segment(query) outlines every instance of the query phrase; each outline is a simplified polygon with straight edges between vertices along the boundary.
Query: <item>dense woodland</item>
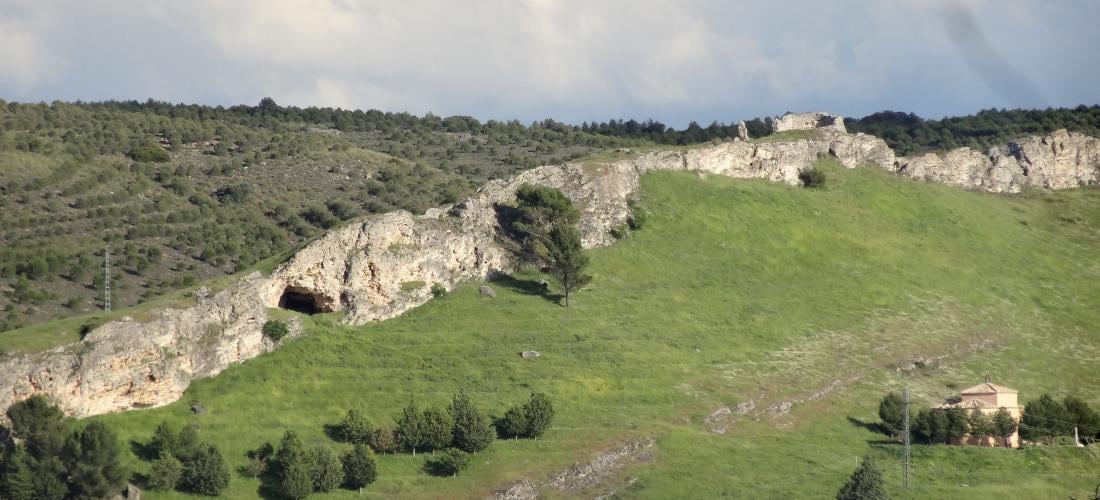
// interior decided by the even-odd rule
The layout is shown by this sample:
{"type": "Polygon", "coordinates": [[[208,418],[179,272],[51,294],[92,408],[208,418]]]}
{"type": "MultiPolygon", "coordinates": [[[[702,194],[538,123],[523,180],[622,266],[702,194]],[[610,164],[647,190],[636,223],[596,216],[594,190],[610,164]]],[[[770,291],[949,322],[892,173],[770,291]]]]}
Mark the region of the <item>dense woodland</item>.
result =
{"type": "MultiPolygon", "coordinates": [[[[610,149],[658,144],[688,145],[729,138],[737,133],[735,123],[691,124],[680,131],[655,121],[618,120],[575,126],[547,119],[533,124],[376,111],[283,107],[266,98],[255,106],[214,107],[145,101],[32,104],[0,102],[0,332],[42,320],[95,311],[102,307],[104,248],[111,246],[113,306],[122,307],[217,276],[239,271],[358,215],[404,209],[416,212],[466,196],[487,180],[506,177],[535,165],[560,163],[610,149]]],[[[1036,111],[983,111],[977,115],[933,121],[902,113],[885,112],[847,121],[849,129],[881,135],[901,154],[964,145],[983,147],[1023,135],[1065,127],[1100,136],[1100,106],[1036,111]]],[[[767,118],[747,121],[752,137],[765,136],[771,130],[767,118]]]]}

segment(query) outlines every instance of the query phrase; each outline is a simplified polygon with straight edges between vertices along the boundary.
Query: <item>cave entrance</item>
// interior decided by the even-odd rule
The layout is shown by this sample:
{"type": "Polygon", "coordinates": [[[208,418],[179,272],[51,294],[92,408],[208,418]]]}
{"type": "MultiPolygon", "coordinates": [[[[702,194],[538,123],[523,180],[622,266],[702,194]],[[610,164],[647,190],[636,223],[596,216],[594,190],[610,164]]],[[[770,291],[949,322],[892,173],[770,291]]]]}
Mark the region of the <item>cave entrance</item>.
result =
{"type": "Polygon", "coordinates": [[[278,304],[279,308],[285,309],[311,315],[323,312],[318,303],[318,297],[306,290],[294,287],[287,287],[280,297],[278,304]]]}

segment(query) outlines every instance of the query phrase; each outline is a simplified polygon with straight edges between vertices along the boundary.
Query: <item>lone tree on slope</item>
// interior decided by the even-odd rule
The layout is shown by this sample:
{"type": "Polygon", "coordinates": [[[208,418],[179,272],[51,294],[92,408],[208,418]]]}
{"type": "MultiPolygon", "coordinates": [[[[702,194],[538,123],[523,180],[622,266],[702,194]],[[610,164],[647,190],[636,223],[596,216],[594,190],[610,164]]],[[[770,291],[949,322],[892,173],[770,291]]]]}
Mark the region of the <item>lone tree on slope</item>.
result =
{"type": "Polygon", "coordinates": [[[837,500],[886,500],[890,497],[886,492],[882,476],[874,462],[870,457],[865,457],[858,468],[854,472],[847,482],[837,494],[837,500]]]}

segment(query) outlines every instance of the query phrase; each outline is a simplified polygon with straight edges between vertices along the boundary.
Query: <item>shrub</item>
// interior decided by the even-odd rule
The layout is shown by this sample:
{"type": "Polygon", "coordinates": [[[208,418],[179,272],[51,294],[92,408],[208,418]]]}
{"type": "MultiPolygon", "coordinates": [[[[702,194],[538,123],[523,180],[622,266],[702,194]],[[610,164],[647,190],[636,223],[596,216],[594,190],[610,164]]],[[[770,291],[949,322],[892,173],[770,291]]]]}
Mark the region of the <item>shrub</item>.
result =
{"type": "Polygon", "coordinates": [[[635,231],[641,229],[647,221],[649,214],[647,210],[640,205],[640,203],[635,200],[629,200],[628,203],[631,213],[627,222],[630,228],[635,231]]]}
{"type": "Polygon", "coordinates": [[[170,161],[170,157],[167,151],[157,145],[149,144],[133,148],[129,154],[130,158],[134,161],[139,162],[151,162],[162,163],[170,161]]]}
{"type": "Polygon", "coordinates": [[[263,326],[262,330],[263,334],[272,340],[272,341],[277,343],[289,333],[289,329],[285,322],[278,320],[268,320],[263,326]]]}
{"type": "Polygon", "coordinates": [[[515,406],[506,411],[503,417],[496,422],[499,437],[507,438],[513,438],[517,439],[520,437],[526,436],[528,428],[526,415],[521,407],[515,406]]]}
{"type": "Polygon", "coordinates": [[[439,283],[434,283],[431,288],[431,292],[434,298],[441,298],[447,294],[447,290],[443,284],[439,283]]]}
{"type": "Polygon", "coordinates": [[[804,188],[824,188],[826,183],[826,177],[824,172],[816,167],[815,167],[799,172],[798,177],[804,188]]]}
{"type": "Polygon", "coordinates": [[[380,453],[395,452],[397,448],[397,440],[392,429],[385,427],[380,427],[371,432],[369,443],[370,447],[375,451],[380,453]]]}
{"type": "Polygon", "coordinates": [[[377,477],[377,470],[375,457],[368,447],[361,445],[356,445],[353,449],[343,456],[342,461],[345,484],[347,487],[355,489],[362,488],[374,482],[377,477]]]}
{"type": "Polygon", "coordinates": [[[435,459],[429,462],[428,465],[432,473],[438,475],[448,475],[455,476],[460,471],[466,468],[469,463],[469,454],[461,449],[451,448],[444,451],[435,459]]]}
{"type": "Polygon", "coordinates": [[[152,463],[148,485],[150,489],[167,491],[175,489],[181,478],[183,473],[183,464],[172,455],[168,455],[160,457],[152,463]]]}

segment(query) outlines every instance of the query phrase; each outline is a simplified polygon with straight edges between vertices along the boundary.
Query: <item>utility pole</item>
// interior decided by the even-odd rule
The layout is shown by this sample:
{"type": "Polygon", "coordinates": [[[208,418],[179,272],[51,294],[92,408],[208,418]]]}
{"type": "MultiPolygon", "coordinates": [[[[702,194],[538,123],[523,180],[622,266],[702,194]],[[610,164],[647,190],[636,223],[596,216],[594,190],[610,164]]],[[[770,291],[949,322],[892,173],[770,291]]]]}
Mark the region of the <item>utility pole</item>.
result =
{"type": "Polygon", "coordinates": [[[910,488],[910,442],[909,391],[906,386],[903,391],[903,406],[904,410],[903,415],[903,481],[905,490],[910,488]]]}
{"type": "Polygon", "coordinates": [[[110,276],[110,249],[109,245],[105,247],[105,263],[104,270],[105,268],[104,293],[104,312],[111,312],[111,299],[110,276]]]}

